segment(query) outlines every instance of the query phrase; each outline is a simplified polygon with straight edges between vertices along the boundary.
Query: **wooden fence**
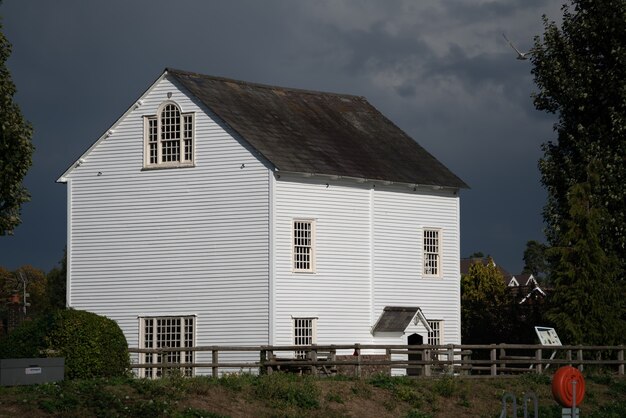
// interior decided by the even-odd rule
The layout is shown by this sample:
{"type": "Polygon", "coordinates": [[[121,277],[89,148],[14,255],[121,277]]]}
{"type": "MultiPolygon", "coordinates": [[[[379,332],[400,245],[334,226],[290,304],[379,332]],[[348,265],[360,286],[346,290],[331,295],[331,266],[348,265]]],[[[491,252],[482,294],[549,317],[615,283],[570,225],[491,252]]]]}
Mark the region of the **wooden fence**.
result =
{"type": "Polygon", "coordinates": [[[390,372],[394,370],[414,376],[453,375],[480,376],[499,376],[520,373],[542,373],[550,367],[555,369],[564,365],[572,365],[582,370],[587,366],[596,366],[611,370],[623,376],[625,369],[624,352],[626,346],[555,346],[503,344],[491,345],[353,345],[273,346],[202,346],[187,348],[129,349],[129,353],[151,354],[152,362],[131,364],[132,369],[150,370],[149,377],[159,377],[166,370],[179,369],[193,375],[195,369],[202,368],[211,371],[211,376],[219,376],[220,372],[247,371],[266,373],[282,370],[314,374],[336,374],[339,369],[344,374],[361,377],[369,370],[390,372]],[[170,362],[172,358],[186,358],[182,353],[211,353],[209,362],[170,362]],[[221,356],[232,357],[235,353],[257,361],[246,361],[220,360],[221,356]]]}

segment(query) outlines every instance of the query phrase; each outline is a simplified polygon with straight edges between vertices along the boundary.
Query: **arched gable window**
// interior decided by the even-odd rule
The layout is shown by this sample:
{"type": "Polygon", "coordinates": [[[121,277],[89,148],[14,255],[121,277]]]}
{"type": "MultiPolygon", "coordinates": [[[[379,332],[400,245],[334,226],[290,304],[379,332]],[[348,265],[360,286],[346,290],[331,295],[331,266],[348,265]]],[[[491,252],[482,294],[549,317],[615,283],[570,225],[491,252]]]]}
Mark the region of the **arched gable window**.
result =
{"type": "Polygon", "coordinates": [[[193,164],[194,118],[194,113],[182,113],[179,106],[175,102],[167,101],[160,106],[156,116],[145,117],[145,145],[145,166],[169,166],[174,167],[193,164]]]}

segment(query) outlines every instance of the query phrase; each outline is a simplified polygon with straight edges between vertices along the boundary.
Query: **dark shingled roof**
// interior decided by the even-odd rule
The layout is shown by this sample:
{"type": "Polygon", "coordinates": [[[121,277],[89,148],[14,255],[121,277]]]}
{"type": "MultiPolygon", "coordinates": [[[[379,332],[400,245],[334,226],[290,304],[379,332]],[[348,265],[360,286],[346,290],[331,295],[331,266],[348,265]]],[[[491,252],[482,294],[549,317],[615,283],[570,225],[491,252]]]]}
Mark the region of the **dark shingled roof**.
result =
{"type": "Polygon", "coordinates": [[[280,171],[333,175],[415,184],[467,188],[466,184],[423,148],[371,105],[363,97],[303,90],[263,85],[204,75],[172,69],[165,70],[280,171]]]}

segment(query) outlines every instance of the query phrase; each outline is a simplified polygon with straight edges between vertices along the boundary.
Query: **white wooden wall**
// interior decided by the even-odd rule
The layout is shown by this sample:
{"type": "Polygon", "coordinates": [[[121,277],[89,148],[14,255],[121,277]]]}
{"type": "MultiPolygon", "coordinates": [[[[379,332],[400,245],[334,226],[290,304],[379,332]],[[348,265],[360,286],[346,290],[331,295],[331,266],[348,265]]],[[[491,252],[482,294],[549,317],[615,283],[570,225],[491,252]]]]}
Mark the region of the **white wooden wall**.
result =
{"type": "Polygon", "coordinates": [[[174,315],[197,315],[196,345],[255,345],[268,343],[269,219],[269,171],[248,149],[229,134],[174,84],[165,78],[143,97],[143,104],[118,121],[111,136],[103,140],[84,157],[84,163],[69,174],[69,222],[68,240],[69,258],[70,306],[104,315],[117,321],[123,330],[130,346],[138,346],[139,316],[174,315]],[[143,115],[153,115],[169,92],[184,112],[195,112],[195,168],[143,170],[143,115]]]}
{"type": "MultiPolygon", "coordinates": [[[[374,243],[373,322],[379,316],[385,306],[419,306],[429,320],[444,320],[443,343],[460,344],[460,273],[459,196],[449,191],[418,190],[416,193],[407,187],[377,186],[373,206],[374,243]],[[423,228],[440,228],[441,262],[441,277],[430,277],[422,275],[423,267],[423,228]]],[[[423,335],[426,343],[426,331],[419,325],[410,327],[405,331],[407,335],[415,332],[423,335]]],[[[407,343],[405,335],[402,343],[407,343]]]]}
{"type": "Polygon", "coordinates": [[[274,329],[275,345],[292,345],[292,317],[317,317],[317,344],[357,343],[370,331],[370,226],[369,213],[370,191],[367,185],[352,184],[348,186],[330,182],[328,186],[323,181],[301,177],[296,179],[283,175],[276,183],[274,196],[275,214],[274,224],[275,230],[274,249],[275,253],[274,282],[274,329]],[[291,230],[293,218],[303,218],[316,219],[316,273],[293,273],[291,267],[291,230]]]}
{"type": "MultiPolygon", "coordinates": [[[[444,343],[460,343],[459,197],[450,191],[436,191],[420,188],[416,192],[406,186],[385,186],[381,184],[282,175],[275,183],[274,248],[274,344],[292,344],[292,316],[317,316],[317,344],[368,343],[406,343],[406,336],[397,338],[372,337],[370,331],[385,306],[420,306],[429,319],[444,321],[444,343]],[[291,223],[294,218],[308,218],[316,220],[316,273],[292,273],[291,268],[291,223]],[[440,228],[442,273],[440,278],[429,278],[422,275],[422,228],[440,228]]],[[[406,334],[417,332],[427,337],[423,327],[411,325],[406,334]]]]}

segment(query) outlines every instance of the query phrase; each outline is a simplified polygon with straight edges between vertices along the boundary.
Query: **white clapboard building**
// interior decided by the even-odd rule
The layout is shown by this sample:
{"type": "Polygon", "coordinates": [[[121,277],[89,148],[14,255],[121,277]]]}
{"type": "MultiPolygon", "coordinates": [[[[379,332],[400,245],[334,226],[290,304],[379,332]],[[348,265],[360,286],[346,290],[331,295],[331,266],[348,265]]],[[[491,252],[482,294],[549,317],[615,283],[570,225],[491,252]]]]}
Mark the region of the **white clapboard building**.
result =
{"type": "MultiPolygon", "coordinates": [[[[68,306],[104,315],[118,322],[131,347],[232,345],[236,346],[330,344],[460,343],[459,190],[467,185],[362,97],[256,84],[167,68],[137,101],[57,180],[67,185],[68,306]],[[414,318],[420,309],[431,330],[414,318]]],[[[182,353],[182,361],[194,359],[191,353],[182,353]]],[[[199,352],[195,361],[211,361],[199,352]]],[[[151,356],[133,361],[154,361],[151,356]]]]}

